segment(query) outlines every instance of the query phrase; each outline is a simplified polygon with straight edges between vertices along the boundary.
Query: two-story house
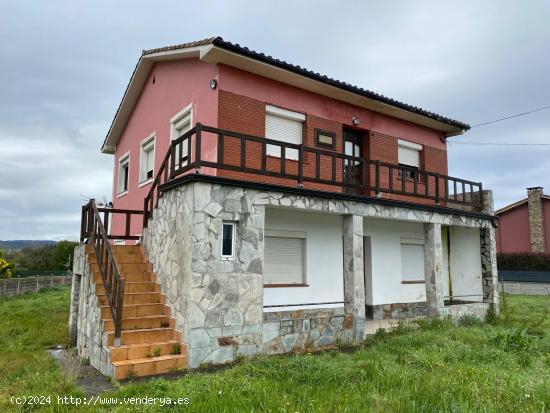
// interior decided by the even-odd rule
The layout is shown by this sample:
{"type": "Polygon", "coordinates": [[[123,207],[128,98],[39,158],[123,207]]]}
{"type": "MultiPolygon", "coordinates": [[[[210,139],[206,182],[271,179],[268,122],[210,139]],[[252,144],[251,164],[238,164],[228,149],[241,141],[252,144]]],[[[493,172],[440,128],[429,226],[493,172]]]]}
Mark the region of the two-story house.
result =
{"type": "Polygon", "coordinates": [[[483,191],[481,183],[447,176],[447,140],[470,129],[468,125],[308,70],[217,38],[144,51],[138,62],[101,150],[113,156],[113,209],[98,208],[94,201],[83,207],[82,246],[77,248],[71,321],[80,354],[90,357],[92,365],[117,378],[161,373],[174,368],[232,361],[238,354],[280,353],[360,339],[399,318],[473,314],[483,316],[490,307],[498,312],[494,219],[490,191],[483,191]]]}

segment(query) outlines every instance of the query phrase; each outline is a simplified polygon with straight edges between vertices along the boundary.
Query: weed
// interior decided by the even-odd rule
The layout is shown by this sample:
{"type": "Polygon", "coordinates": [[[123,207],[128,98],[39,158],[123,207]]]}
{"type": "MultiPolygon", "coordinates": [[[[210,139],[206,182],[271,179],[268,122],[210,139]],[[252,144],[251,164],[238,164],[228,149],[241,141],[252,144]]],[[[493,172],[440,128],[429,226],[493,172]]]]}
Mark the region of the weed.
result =
{"type": "Polygon", "coordinates": [[[127,380],[132,381],[133,381],[138,377],[136,371],[132,369],[133,370],[129,370],[127,376],[127,380]]]}
{"type": "Polygon", "coordinates": [[[527,328],[512,328],[514,329],[499,332],[495,335],[492,338],[493,343],[506,350],[532,350],[535,346],[537,341],[541,338],[539,334],[532,332],[527,328]]]}
{"type": "Polygon", "coordinates": [[[486,313],[485,318],[485,322],[491,325],[495,325],[498,323],[499,319],[499,317],[498,316],[493,308],[489,308],[486,313]]]}
{"type": "Polygon", "coordinates": [[[162,349],[159,347],[155,347],[152,353],[152,355],[155,357],[159,357],[161,355],[162,349]]]}
{"type": "Polygon", "coordinates": [[[181,354],[181,347],[180,343],[177,343],[173,344],[171,349],[170,354],[175,355],[181,354]]]}

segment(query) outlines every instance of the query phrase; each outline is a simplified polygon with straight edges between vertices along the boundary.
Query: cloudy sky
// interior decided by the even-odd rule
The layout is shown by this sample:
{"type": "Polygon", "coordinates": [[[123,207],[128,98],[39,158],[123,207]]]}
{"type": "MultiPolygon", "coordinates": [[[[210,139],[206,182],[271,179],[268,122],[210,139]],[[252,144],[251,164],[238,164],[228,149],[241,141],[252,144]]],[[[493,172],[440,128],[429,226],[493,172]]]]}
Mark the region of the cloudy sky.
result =
{"type": "MultiPolygon", "coordinates": [[[[402,1],[383,2],[349,1],[177,1],[1,1],[0,10],[0,239],[77,239],[79,228],[79,211],[85,197],[111,198],[113,158],[99,150],[141,50],[219,35],[225,39],[340,79],[475,125],[493,119],[550,105],[550,24],[550,3],[493,1],[480,2],[402,1]]],[[[497,208],[524,197],[526,186],[543,185],[550,194],[550,146],[488,146],[480,143],[550,143],[550,110],[490,125],[477,127],[461,137],[452,138],[449,147],[450,174],[475,180],[494,190],[497,208]]]]}

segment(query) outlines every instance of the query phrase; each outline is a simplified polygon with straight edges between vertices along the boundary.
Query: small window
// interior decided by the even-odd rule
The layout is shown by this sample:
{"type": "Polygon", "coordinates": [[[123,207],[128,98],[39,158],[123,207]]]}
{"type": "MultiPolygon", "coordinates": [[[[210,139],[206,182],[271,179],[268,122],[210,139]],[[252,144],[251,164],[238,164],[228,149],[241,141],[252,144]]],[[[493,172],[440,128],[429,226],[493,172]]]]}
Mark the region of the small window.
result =
{"type": "Polygon", "coordinates": [[[280,231],[266,230],[266,234],[264,248],[264,285],[282,286],[305,285],[306,240],[306,234],[302,232],[288,231],[280,231]]]}
{"type": "Polygon", "coordinates": [[[420,167],[420,153],[423,147],[421,145],[411,142],[399,139],[398,142],[398,161],[399,165],[404,167],[408,169],[399,171],[399,177],[406,179],[413,179],[418,180],[419,176],[418,172],[420,167]]]}
{"type": "Polygon", "coordinates": [[[223,225],[222,234],[221,257],[223,259],[234,259],[235,230],[235,223],[231,222],[224,222],[223,225]]]}
{"type": "Polygon", "coordinates": [[[118,189],[117,193],[120,195],[128,191],[129,175],[129,168],[130,158],[129,154],[128,154],[119,159],[118,178],[118,189]]]}
{"type": "Polygon", "coordinates": [[[148,137],[141,145],[140,162],[140,183],[142,183],[153,179],[154,173],[155,149],[155,135],[148,137]]]}
{"type": "MultiPolygon", "coordinates": [[[[265,132],[266,138],[279,141],[298,145],[302,144],[302,129],[304,120],[306,115],[269,105],[266,105],[266,117],[265,132]]],[[[267,145],[267,155],[275,157],[281,157],[281,147],[276,145],[267,145]]],[[[287,149],[285,151],[285,159],[298,160],[300,152],[296,149],[287,149]]]]}
{"type": "Polygon", "coordinates": [[[409,282],[413,281],[420,282],[425,280],[424,245],[423,240],[419,239],[401,239],[401,265],[402,281],[409,282]]]}
{"type": "Polygon", "coordinates": [[[315,137],[316,145],[318,146],[325,147],[333,149],[336,147],[336,135],[334,132],[330,132],[318,129],[315,129],[315,137]]]}

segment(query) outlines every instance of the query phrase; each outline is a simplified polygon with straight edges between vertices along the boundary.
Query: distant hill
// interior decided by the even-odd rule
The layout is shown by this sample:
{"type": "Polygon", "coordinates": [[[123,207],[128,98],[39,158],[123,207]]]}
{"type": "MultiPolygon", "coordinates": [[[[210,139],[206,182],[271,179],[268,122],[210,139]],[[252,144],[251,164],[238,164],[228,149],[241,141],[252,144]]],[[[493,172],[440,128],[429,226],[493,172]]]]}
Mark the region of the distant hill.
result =
{"type": "Polygon", "coordinates": [[[0,240],[0,249],[11,250],[20,250],[27,247],[38,248],[47,245],[54,245],[58,242],[51,240],[8,240],[4,241],[0,240]]]}

